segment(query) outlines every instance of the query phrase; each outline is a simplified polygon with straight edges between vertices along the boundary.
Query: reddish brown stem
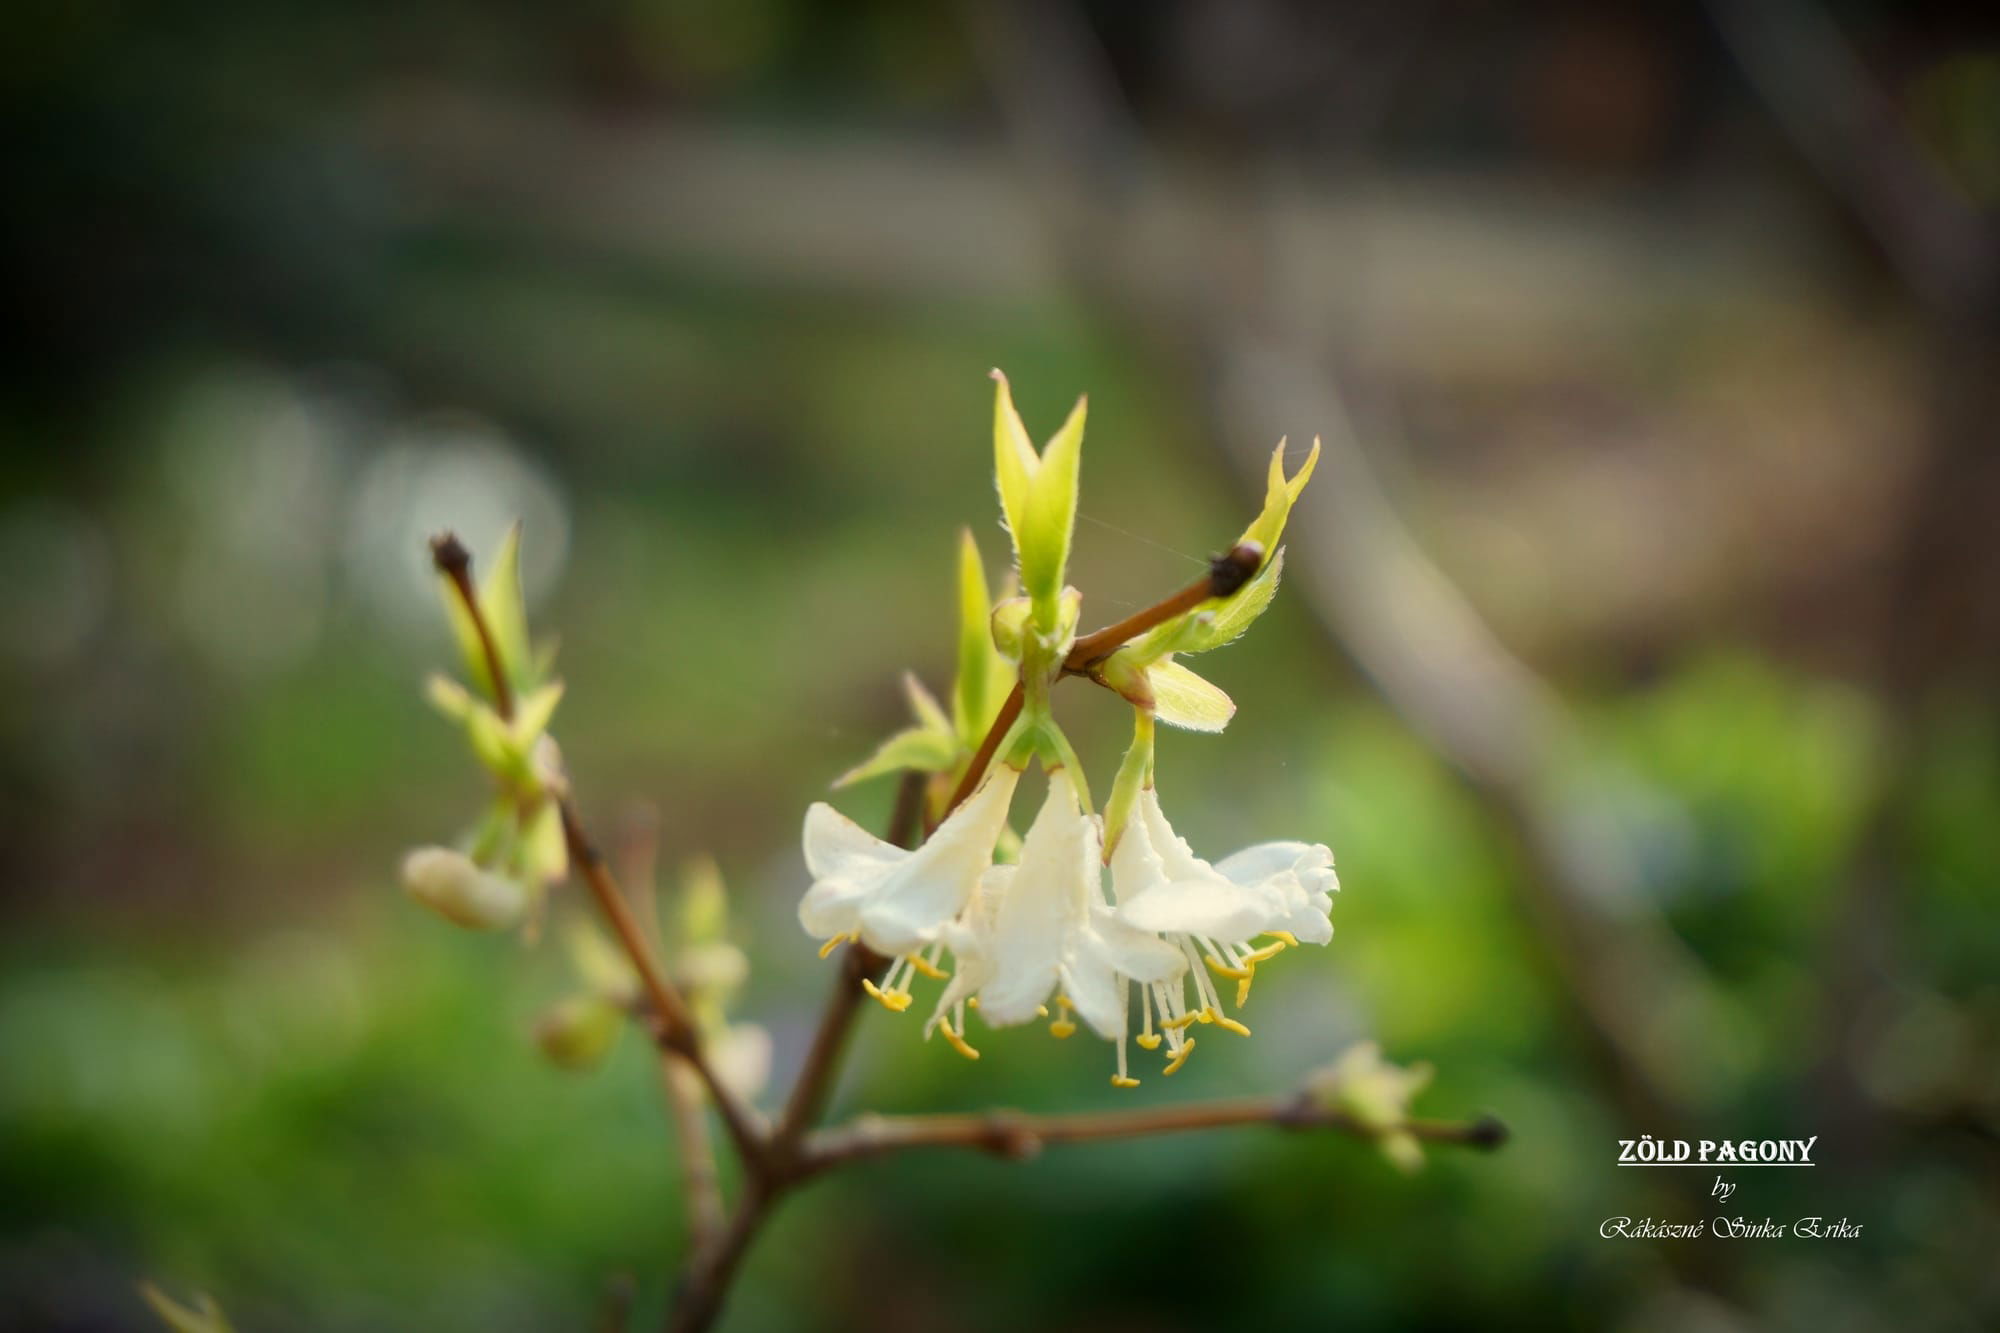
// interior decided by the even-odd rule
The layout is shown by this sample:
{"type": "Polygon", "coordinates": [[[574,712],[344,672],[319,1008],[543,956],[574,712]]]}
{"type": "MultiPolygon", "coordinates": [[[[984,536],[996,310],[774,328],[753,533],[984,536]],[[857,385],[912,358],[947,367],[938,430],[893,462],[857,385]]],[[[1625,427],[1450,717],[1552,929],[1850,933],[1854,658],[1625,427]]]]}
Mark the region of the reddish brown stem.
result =
{"type": "MultiPolygon", "coordinates": [[[[1018,1160],[1033,1157],[1046,1145],[1142,1137],[1251,1125],[1296,1129],[1329,1129],[1373,1141],[1380,1134],[1344,1112],[1323,1108],[1307,1095],[1296,1093],[1278,1097],[1246,1098],[1132,1110],[1061,1115],[1035,1115],[1012,1111],[897,1118],[869,1117],[810,1136],[801,1159],[804,1171],[815,1173],[852,1161],[910,1148],[955,1146],[1018,1160]]],[[[1491,1149],[1506,1142],[1506,1127],[1492,1116],[1466,1122],[1411,1120],[1398,1128],[1423,1141],[1491,1149]]]]}

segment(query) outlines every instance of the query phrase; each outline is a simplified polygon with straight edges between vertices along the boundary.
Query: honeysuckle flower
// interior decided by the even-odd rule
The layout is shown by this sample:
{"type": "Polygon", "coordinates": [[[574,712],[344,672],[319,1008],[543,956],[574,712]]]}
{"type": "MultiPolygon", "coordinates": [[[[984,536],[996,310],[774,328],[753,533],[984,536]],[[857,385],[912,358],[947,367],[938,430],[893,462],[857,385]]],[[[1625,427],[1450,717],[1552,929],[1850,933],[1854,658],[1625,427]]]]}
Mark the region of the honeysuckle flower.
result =
{"type": "Polygon", "coordinates": [[[807,933],[832,945],[842,939],[858,939],[877,953],[896,958],[935,944],[944,925],[960,914],[992,861],[1020,770],[997,763],[978,788],[916,851],[905,850],[873,835],[823,801],[807,811],[803,835],[805,861],[814,880],[800,904],[799,918],[807,933]]]}
{"type": "Polygon", "coordinates": [[[457,925],[475,929],[498,930],[517,924],[529,910],[532,895],[520,881],[486,870],[462,851],[436,846],[417,847],[406,856],[402,866],[402,883],[412,898],[457,925]]]}
{"type": "Polygon", "coordinates": [[[1195,997],[1190,1005],[1185,984],[1156,984],[1143,990],[1144,1021],[1139,1043],[1151,1050],[1165,1041],[1170,1056],[1167,1073],[1176,1071],[1194,1045],[1185,1030],[1197,1021],[1248,1036],[1249,1028],[1225,1015],[1211,973],[1237,981],[1237,1008],[1246,1003],[1256,966],[1290,945],[1327,942],[1331,938],[1330,901],[1337,884],[1330,850],[1322,845],[1278,841],[1250,847],[1213,865],[1197,856],[1167,821],[1153,786],[1140,790],[1111,860],[1118,918],[1127,926],[1164,936],[1185,958],[1195,997]],[[1161,1014],[1161,1033],[1153,1031],[1153,1008],[1161,1014]],[[1259,936],[1272,937],[1268,945],[1252,945],[1259,936]]]}
{"type": "Polygon", "coordinates": [[[1125,1055],[1130,983],[1163,984],[1178,976],[1187,963],[1176,947],[1119,920],[1102,894],[1101,823],[1080,807],[1076,787],[1065,769],[1051,773],[1048,794],[1025,839],[1018,866],[993,866],[983,875],[972,903],[944,937],[958,964],[928,1027],[942,1030],[964,1053],[964,1004],[975,995],[982,1019],[993,1028],[1019,1025],[1046,1014],[1052,998],[1061,1011],[1050,1030],[1059,1037],[1074,1033],[1071,1009],[1099,1035],[1118,1044],[1118,1068],[1113,1082],[1129,1087],[1125,1055]],[[959,1026],[952,1028],[946,1014],[956,1008],[959,1026]]]}

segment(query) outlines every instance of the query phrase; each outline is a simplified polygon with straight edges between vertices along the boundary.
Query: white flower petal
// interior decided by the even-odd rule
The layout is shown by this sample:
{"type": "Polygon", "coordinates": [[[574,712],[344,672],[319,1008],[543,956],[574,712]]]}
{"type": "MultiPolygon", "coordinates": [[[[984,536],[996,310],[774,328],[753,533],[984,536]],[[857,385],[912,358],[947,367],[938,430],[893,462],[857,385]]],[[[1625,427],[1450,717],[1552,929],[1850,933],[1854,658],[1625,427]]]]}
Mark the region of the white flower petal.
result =
{"type": "Polygon", "coordinates": [[[1053,774],[1044,804],[1025,839],[1017,871],[996,905],[992,943],[992,974],[979,992],[981,1017],[990,1026],[1003,1027],[1032,1020],[1057,984],[1069,934],[1096,895],[1100,868],[1100,835],[1096,819],[1079,811],[1074,787],[1062,774],[1053,774]]]}
{"type": "Polygon", "coordinates": [[[1160,884],[1141,892],[1118,909],[1121,921],[1142,931],[1190,935],[1233,944],[1272,930],[1286,915],[1282,898],[1269,884],[1239,885],[1212,873],[1207,876],[1160,884]]]}
{"type": "Polygon", "coordinates": [[[825,939],[859,930],[870,948],[893,957],[934,941],[943,925],[961,911],[990,861],[1020,773],[1005,765],[997,765],[970,799],[950,815],[923,846],[912,853],[875,837],[822,802],[808,811],[804,833],[805,860],[816,879],[799,904],[801,925],[812,935],[825,939]]]}

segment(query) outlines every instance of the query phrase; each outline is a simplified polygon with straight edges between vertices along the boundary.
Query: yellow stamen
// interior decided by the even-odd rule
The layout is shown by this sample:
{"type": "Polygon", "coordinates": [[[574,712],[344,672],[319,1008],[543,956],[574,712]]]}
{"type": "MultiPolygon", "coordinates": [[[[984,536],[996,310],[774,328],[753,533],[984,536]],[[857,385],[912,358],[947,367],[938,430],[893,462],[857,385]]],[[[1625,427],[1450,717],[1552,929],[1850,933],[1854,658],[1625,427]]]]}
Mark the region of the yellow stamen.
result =
{"type": "Polygon", "coordinates": [[[908,991],[884,990],[878,987],[872,980],[864,978],[862,984],[865,991],[880,1002],[892,1012],[900,1013],[907,1009],[912,1001],[912,996],[908,991]]]}
{"type": "Polygon", "coordinates": [[[1238,982],[1235,1002],[1235,1006],[1240,1009],[1246,1005],[1249,997],[1254,976],[1254,968],[1250,973],[1238,982]]]}
{"type": "Polygon", "coordinates": [[[1144,1049],[1150,1051],[1157,1049],[1161,1045],[1162,1037],[1157,1033],[1144,1033],[1135,1038],[1136,1042],[1144,1049]]]}
{"type": "Polygon", "coordinates": [[[1183,1044],[1163,1070],[1164,1075],[1172,1075],[1178,1071],[1190,1055],[1196,1044],[1195,1039],[1189,1039],[1183,1044]]]}
{"type": "Polygon", "coordinates": [[[1255,964],[1265,961],[1275,956],[1288,946],[1283,940],[1245,954],[1244,961],[1247,966],[1253,969],[1255,964]]]}
{"type": "Polygon", "coordinates": [[[846,934],[835,935],[824,942],[818,952],[818,957],[823,960],[843,944],[853,939],[858,939],[858,932],[850,935],[846,934]]]}
{"type": "Polygon", "coordinates": [[[946,980],[950,975],[915,953],[907,956],[906,960],[917,973],[934,980],[946,980]]]}
{"type": "Polygon", "coordinates": [[[968,998],[966,1001],[967,1006],[973,1009],[979,1009],[979,999],[976,995],[968,998]]]}
{"type": "Polygon", "coordinates": [[[1037,1005],[1037,1016],[1043,1018],[1048,1017],[1049,1011],[1046,1005],[1037,1005]]]}
{"type": "Polygon", "coordinates": [[[1217,1014],[1214,1020],[1217,1026],[1241,1036],[1247,1037],[1251,1035],[1250,1029],[1239,1021],[1217,1014]]]}
{"type": "Polygon", "coordinates": [[[1161,1028],[1170,1031],[1176,1031],[1187,1027],[1198,1021],[1200,1014],[1199,1010],[1182,1014],[1178,1018],[1162,1021],[1161,1028]]]}
{"type": "Polygon", "coordinates": [[[1300,947],[1299,942],[1294,934],[1288,931],[1280,930],[1266,932],[1290,947],[1300,947]]]}
{"type": "Polygon", "coordinates": [[[1198,1011],[1193,1015],[1197,1021],[1204,1025],[1215,1023],[1218,1015],[1213,1006],[1208,1006],[1198,1011]]]}
{"type": "Polygon", "coordinates": [[[969,1060],[979,1060],[980,1052],[969,1045],[961,1035],[953,1029],[949,1021],[940,1021],[938,1028],[948,1042],[960,1055],[969,1060]]]}
{"type": "Polygon", "coordinates": [[[1231,967],[1212,955],[1203,955],[1204,961],[1212,972],[1224,977],[1239,980],[1249,975],[1243,968],[1231,967]]]}
{"type": "Polygon", "coordinates": [[[1112,1086],[1120,1088],[1130,1088],[1139,1086],[1140,1082],[1138,1079],[1123,1075],[1114,1074],[1111,1079],[1112,1086]]]}
{"type": "Polygon", "coordinates": [[[1065,1039],[1073,1035],[1077,1031],[1077,1026],[1073,1021],[1063,1018],[1052,1022],[1049,1027],[1050,1034],[1057,1039],[1065,1039]]]}

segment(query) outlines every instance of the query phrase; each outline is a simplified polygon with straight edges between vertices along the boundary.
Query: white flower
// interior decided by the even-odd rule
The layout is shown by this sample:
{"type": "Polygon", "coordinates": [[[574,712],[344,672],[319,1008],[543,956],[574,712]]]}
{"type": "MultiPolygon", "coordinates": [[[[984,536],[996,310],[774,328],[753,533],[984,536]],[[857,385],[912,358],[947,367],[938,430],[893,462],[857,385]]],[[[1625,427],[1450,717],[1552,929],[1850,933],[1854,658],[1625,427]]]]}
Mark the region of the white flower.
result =
{"type": "Polygon", "coordinates": [[[1178,976],[1187,963],[1176,948],[1148,933],[1121,922],[1104,900],[1101,879],[1101,828],[1095,816],[1081,811],[1073,784],[1060,773],[1051,776],[1048,795],[1024,842],[1019,865],[989,868],[964,916],[948,930],[945,941],[957,958],[957,970],[928,1027],[942,1030],[963,1053],[964,1006],[975,993],[982,1018],[992,1027],[1013,1026],[1044,1015],[1052,994],[1064,1011],[1050,1030],[1063,1037],[1076,1030],[1066,1013],[1072,1008],[1102,1037],[1119,1043],[1118,1084],[1128,1086],[1123,1041],[1128,1028],[1129,982],[1164,983],[1178,976]],[[956,1008],[957,1028],[946,1018],[956,1008]]]}
{"type": "Polygon", "coordinates": [[[1195,1044],[1184,1029],[1198,1021],[1248,1036],[1245,1025],[1224,1016],[1215,984],[1201,967],[1237,981],[1237,1008],[1246,1003],[1256,966],[1289,945],[1329,941],[1331,892],[1338,888],[1331,853],[1325,846],[1291,842],[1264,843],[1241,851],[1213,865],[1197,857],[1168,824],[1153,787],[1142,789],[1111,861],[1118,917],[1125,925],[1165,936],[1185,958],[1196,996],[1190,1005],[1183,985],[1153,985],[1142,992],[1144,1023],[1139,1043],[1152,1050],[1163,1038],[1153,1031],[1153,1007],[1158,1005],[1170,1058],[1167,1073],[1177,1070],[1195,1044]],[[1275,942],[1252,948],[1251,941],[1266,934],[1275,942]]]}
{"type": "Polygon", "coordinates": [[[806,814],[803,837],[805,861],[815,880],[800,903],[799,918],[808,934],[830,942],[856,937],[877,953],[895,958],[936,942],[941,928],[963,910],[983,872],[990,866],[994,848],[1003,827],[1019,771],[999,763],[975,793],[951,814],[921,847],[912,852],[875,837],[825,803],[815,803],[806,814]]]}
{"type": "Polygon", "coordinates": [[[772,1060],[772,1043],[768,1031],[757,1023],[741,1022],[722,1025],[708,1034],[709,1059],[719,1081],[744,1102],[753,1102],[768,1084],[772,1060]]]}
{"type": "Polygon", "coordinates": [[[402,882],[410,896],[455,924],[476,929],[503,929],[519,922],[530,907],[528,889],[519,882],[484,869],[461,851],[429,845],[409,852],[402,865],[402,882]]]}

